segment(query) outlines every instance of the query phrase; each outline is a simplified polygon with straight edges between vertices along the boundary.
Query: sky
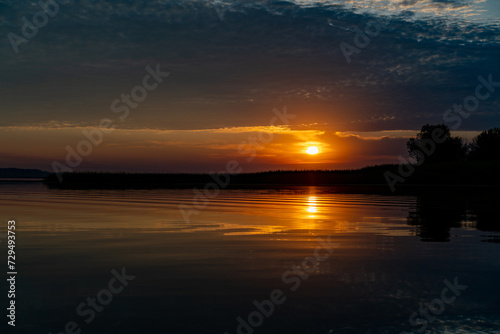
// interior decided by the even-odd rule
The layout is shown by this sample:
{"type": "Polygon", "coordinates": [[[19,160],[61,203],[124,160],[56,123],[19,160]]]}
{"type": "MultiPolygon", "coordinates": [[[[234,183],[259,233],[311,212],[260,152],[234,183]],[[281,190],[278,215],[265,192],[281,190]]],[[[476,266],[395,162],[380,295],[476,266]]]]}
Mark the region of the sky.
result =
{"type": "MultiPolygon", "coordinates": [[[[416,134],[422,125],[443,123],[446,112],[475,94],[479,76],[500,83],[500,0],[415,0],[233,1],[61,0],[43,13],[38,1],[2,0],[0,4],[0,76],[0,167],[37,168],[52,172],[55,162],[72,170],[171,172],[207,172],[224,170],[228,161],[237,160],[247,172],[281,169],[344,169],[384,163],[398,163],[400,156],[407,156],[406,140],[416,134]],[[318,146],[319,154],[311,155],[304,153],[309,146],[318,146]],[[93,143],[85,134],[94,133],[93,143]]],[[[470,139],[481,131],[500,126],[500,87],[488,92],[483,86],[482,95],[488,94],[466,119],[452,110],[447,119],[460,117],[460,124],[451,122],[454,134],[470,139]]]]}

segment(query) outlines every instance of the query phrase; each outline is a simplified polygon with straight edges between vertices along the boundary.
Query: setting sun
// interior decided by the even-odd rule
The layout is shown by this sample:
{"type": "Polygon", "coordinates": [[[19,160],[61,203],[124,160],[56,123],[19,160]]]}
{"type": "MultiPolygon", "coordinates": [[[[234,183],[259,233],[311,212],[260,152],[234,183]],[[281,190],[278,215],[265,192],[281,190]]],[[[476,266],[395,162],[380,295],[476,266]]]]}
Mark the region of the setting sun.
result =
{"type": "Polygon", "coordinates": [[[319,152],[318,148],[315,146],[311,146],[307,148],[306,153],[313,155],[318,154],[319,152]]]}

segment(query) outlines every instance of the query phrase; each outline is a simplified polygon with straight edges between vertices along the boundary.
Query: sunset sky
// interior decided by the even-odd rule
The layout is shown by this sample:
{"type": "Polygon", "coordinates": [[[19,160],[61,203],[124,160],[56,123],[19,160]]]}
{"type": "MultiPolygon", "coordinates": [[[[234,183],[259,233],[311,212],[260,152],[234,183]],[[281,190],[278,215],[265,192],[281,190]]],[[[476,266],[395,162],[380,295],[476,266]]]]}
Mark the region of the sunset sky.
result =
{"type": "MultiPolygon", "coordinates": [[[[273,169],[352,168],[375,164],[397,162],[400,154],[406,155],[406,140],[427,123],[443,123],[443,113],[475,93],[479,75],[500,83],[500,0],[453,0],[247,1],[149,1],[141,0],[113,1],[76,0],[62,5],[35,36],[14,47],[8,37],[12,33],[22,36],[23,16],[30,22],[40,9],[36,1],[0,1],[1,53],[0,74],[0,167],[36,168],[51,171],[53,161],[65,163],[68,146],[74,149],[85,137],[82,132],[98,129],[102,119],[109,119],[116,130],[102,135],[102,141],[73,169],[130,171],[205,172],[221,170],[230,159],[238,160],[247,172],[273,169]],[[112,103],[142,84],[157,66],[168,75],[123,117],[125,102],[112,103]],[[368,21],[386,22],[378,34],[347,61],[340,47],[342,42],[355,47],[356,26],[363,31],[368,21]],[[309,146],[316,146],[320,153],[313,155],[304,153],[309,146]],[[293,116],[285,122],[275,115],[286,113],[293,116]],[[256,151],[255,159],[248,158],[256,151]]],[[[500,126],[500,90],[498,86],[453,133],[470,139],[481,130],[500,126]]],[[[151,76],[148,85],[156,82],[151,76]]]]}

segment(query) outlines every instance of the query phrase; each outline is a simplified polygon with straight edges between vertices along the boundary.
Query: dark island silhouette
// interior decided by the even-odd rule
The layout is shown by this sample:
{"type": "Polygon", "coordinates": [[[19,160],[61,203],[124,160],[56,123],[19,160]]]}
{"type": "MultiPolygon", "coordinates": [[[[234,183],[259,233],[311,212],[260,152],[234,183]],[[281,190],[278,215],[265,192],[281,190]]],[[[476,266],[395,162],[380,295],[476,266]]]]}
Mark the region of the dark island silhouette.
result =
{"type": "Polygon", "coordinates": [[[84,189],[149,189],[168,188],[175,189],[201,187],[211,183],[217,184],[219,188],[274,188],[300,186],[356,186],[369,192],[402,192],[412,189],[433,186],[500,186],[500,127],[481,132],[472,142],[467,143],[462,138],[451,136],[449,128],[443,124],[433,125],[425,124],[417,136],[408,140],[407,147],[411,159],[405,164],[390,164],[371,166],[353,170],[281,170],[253,173],[232,174],[144,173],[80,172],[64,173],[60,175],[52,174],[46,177],[44,182],[49,188],[84,189]],[[394,188],[389,190],[388,183],[394,182],[394,188]]]}

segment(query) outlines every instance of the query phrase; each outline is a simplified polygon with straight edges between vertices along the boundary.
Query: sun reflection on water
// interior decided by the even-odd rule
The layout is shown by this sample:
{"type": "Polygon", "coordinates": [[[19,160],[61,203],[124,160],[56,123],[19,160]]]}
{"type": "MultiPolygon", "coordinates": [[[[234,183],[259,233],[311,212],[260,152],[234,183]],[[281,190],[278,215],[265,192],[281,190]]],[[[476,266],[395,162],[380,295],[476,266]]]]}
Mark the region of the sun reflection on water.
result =
{"type": "Polygon", "coordinates": [[[307,217],[311,218],[313,218],[316,216],[313,214],[317,213],[317,200],[316,196],[309,196],[308,198],[308,202],[307,212],[311,213],[312,214],[307,217]]]}

